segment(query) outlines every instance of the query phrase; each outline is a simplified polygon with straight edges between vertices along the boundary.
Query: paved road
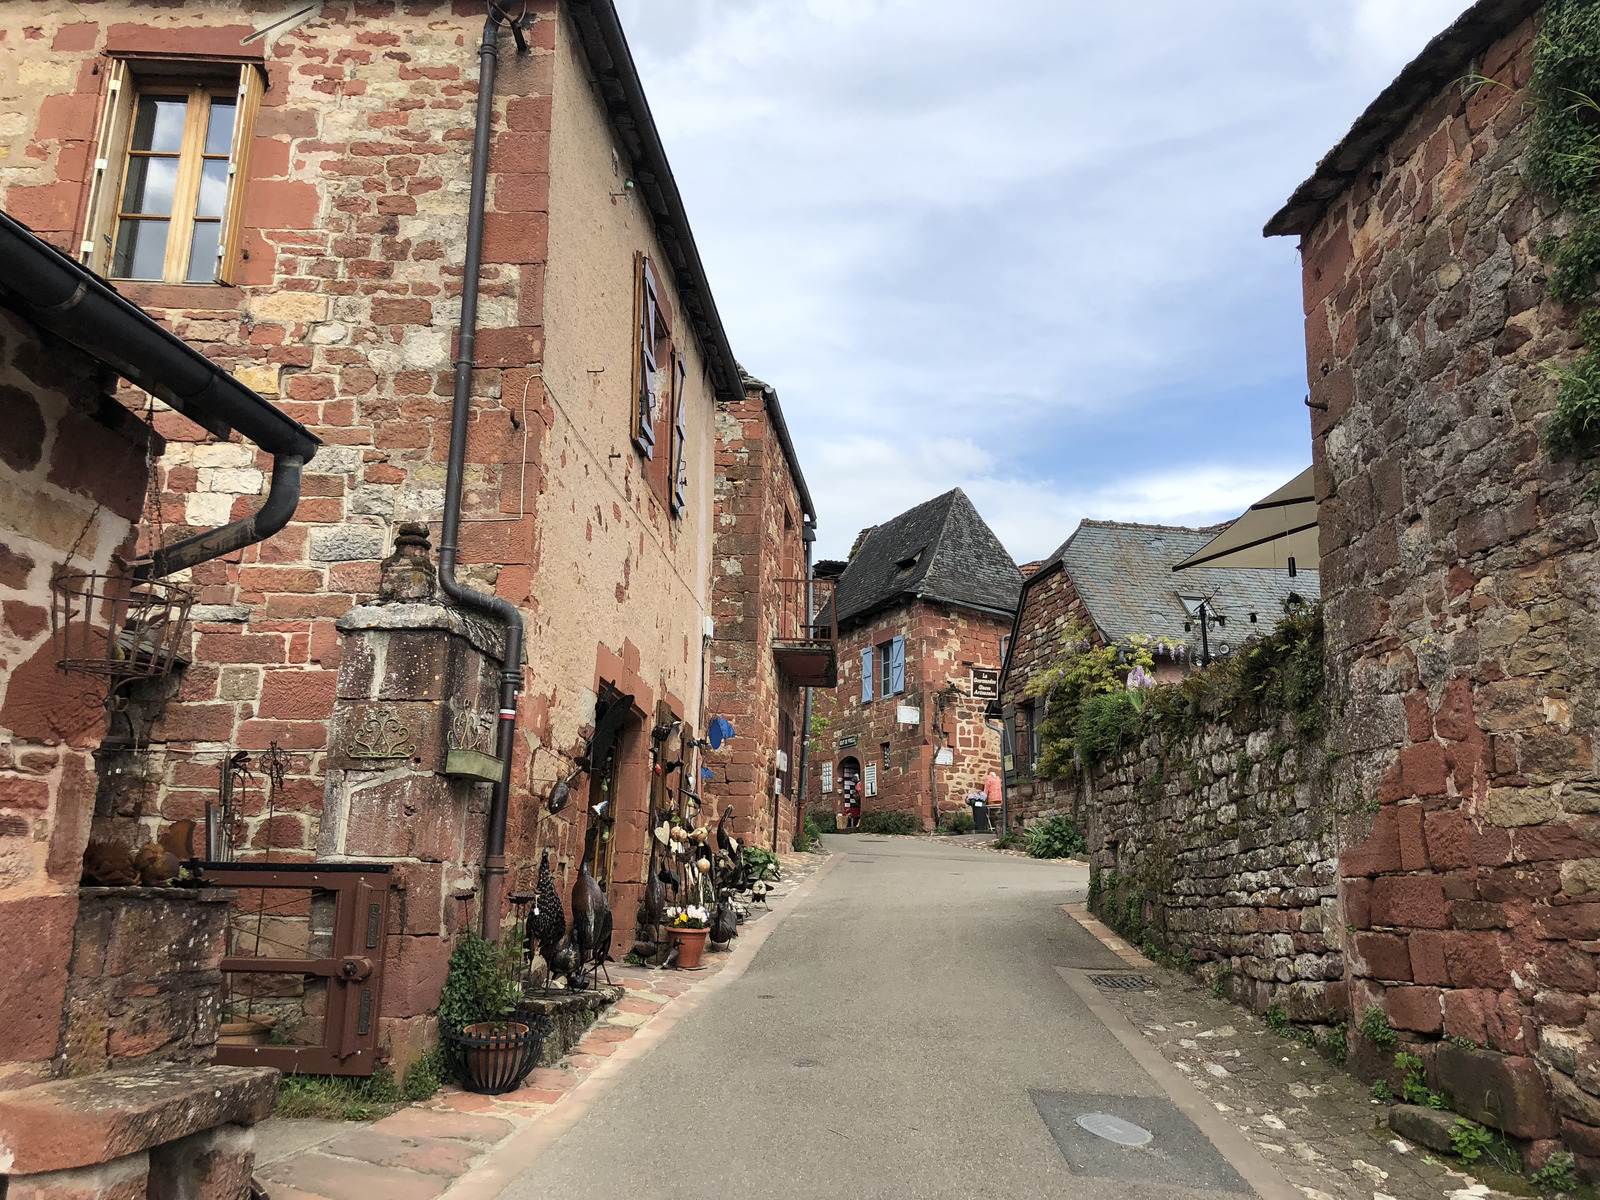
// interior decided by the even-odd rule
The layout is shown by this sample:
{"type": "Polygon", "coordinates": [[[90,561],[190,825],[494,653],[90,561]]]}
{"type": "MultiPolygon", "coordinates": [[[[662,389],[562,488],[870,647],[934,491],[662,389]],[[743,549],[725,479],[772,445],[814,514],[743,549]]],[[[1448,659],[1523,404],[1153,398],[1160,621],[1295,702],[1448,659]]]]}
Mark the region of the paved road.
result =
{"type": "MultiPolygon", "coordinates": [[[[1087,869],[1010,857],[953,845],[858,835],[827,840],[844,859],[770,937],[746,972],[691,1015],[504,1193],[509,1200],[662,1200],[996,1198],[1193,1196],[1194,1189],[1121,1182],[1136,1177],[1184,1179],[1191,1150],[1197,1163],[1214,1153],[1181,1118],[1173,1125],[1163,1093],[1068,987],[1054,967],[1122,968],[1120,961],[1058,909],[1083,894],[1087,869]],[[1030,1090],[1134,1097],[1159,1135],[1150,1152],[1074,1172],[1047,1128],[1030,1090]]],[[[1060,1113],[1114,1109],[1117,1102],[1072,1099],[1056,1103],[1060,1113]]]]}

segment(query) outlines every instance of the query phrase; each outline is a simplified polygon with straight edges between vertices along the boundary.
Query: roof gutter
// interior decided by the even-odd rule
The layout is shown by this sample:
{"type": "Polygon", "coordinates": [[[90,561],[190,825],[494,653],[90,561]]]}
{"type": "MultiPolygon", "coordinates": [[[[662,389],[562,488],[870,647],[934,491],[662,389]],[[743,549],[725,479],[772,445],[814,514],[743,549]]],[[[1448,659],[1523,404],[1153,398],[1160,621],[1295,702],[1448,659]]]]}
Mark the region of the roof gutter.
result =
{"type": "Polygon", "coordinates": [[[713,378],[714,389],[723,400],[742,399],[741,373],[722,323],[664,147],[656,127],[613,0],[572,0],[569,7],[589,64],[600,81],[599,91],[608,109],[608,115],[635,159],[636,191],[643,196],[654,215],[657,235],[673,268],[681,306],[696,328],[713,378]]]}
{"type": "Polygon", "coordinates": [[[301,471],[321,443],[318,438],[160,324],[101,280],[6,214],[0,212],[0,304],[88,354],[224,441],[235,430],[275,458],[268,495],[258,510],[247,517],[163,547],[133,566],[136,579],[160,578],[257,543],[279,531],[293,515],[299,500],[301,471]]]}
{"type": "Polygon", "coordinates": [[[766,411],[772,423],[779,442],[785,454],[791,475],[797,488],[803,511],[815,526],[817,515],[813,502],[799,465],[798,458],[785,421],[776,391],[772,386],[763,384],[763,398],[766,411]]]}

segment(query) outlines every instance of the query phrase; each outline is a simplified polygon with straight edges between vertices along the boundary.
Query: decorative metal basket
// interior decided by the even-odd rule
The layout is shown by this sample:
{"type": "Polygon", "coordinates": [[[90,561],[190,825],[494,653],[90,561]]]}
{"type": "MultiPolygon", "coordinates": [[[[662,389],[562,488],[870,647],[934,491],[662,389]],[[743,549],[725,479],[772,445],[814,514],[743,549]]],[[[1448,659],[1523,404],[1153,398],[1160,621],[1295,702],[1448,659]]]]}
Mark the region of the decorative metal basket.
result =
{"type": "Polygon", "coordinates": [[[468,1026],[467,1030],[456,1030],[441,1023],[440,1034],[449,1048],[449,1058],[469,1091],[481,1094],[498,1095],[515,1090],[537,1064],[540,1053],[552,1026],[548,1016],[519,1008],[508,1020],[505,1033],[468,1032],[478,1026],[468,1026]]]}
{"type": "Polygon", "coordinates": [[[195,594],[189,587],[160,580],[142,580],[93,572],[59,571],[52,581],[52,629],[57,668],[63,672],[84,674],[116,681],[162,677],[174,670],[184,643],[195,594]]]}

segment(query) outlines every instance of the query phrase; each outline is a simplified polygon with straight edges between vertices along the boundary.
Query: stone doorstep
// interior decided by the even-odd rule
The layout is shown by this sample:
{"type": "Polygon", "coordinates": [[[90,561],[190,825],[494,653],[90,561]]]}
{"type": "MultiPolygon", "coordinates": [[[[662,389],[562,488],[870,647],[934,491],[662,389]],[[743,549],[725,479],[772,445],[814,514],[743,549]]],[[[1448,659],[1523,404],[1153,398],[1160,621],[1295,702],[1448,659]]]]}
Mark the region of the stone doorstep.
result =
{"type": "Polygon", "coordinates": [[[280,1073],[274,1068],[163,1063],[104,1072],[75,1079],[58,1080],[0,1093],[0,1170],[22,1175],[96,1165],[224,1125],[252,1126],[272,1113],[280,1073]]]}

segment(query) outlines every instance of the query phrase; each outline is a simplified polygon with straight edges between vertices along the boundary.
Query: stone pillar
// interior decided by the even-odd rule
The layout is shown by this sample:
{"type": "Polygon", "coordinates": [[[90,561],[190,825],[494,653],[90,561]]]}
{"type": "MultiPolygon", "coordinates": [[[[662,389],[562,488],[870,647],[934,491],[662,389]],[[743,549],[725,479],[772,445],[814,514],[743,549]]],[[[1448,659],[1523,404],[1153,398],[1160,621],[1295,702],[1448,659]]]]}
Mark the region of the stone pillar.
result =
{"type": "Polygon", "coordinates": [[[324,814],[317,849],[319,862],[376,861],[394,863],[398,900],[392,907],[379,1024],[381,1041],[400,1071],[433,1039],[432,1017],[445,979],[450,934],[473,919],[481,895],[483,856],[492,785],[484,776],[499,766],[492,756],[503,633],[495,624],[439,601],[425,525],[401,525],[394,554],[384,562],[378,603],[354,608],[337,622],[343,641],[330,733],[324,814]]]}

